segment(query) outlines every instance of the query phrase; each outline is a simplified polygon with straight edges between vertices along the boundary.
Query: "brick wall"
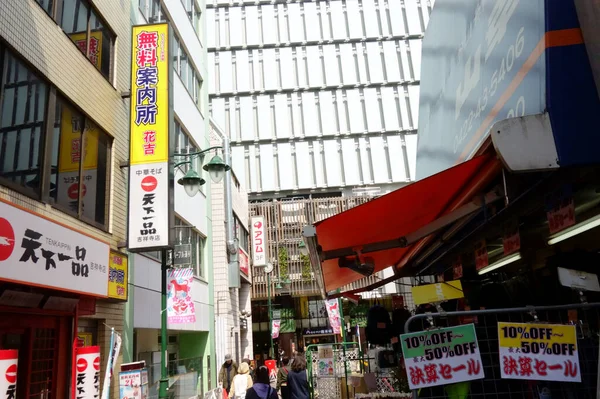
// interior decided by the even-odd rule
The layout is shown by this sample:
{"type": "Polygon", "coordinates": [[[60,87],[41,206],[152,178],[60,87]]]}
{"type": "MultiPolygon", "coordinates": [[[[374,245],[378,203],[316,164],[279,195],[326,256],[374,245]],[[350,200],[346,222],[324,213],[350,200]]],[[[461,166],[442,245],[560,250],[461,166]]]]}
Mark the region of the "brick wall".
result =
{"type": "MultiPolygon", "coordinates": [[[[129,99],[121,99],[121,92],[130,90],[130,4],[124,0],[94,0],[93,5],[116,35],[112,80],[108,82],[76,47],[61,29],[34,0],[2,0],[0,4],[0,38],[11,47],[59,90],[64,95],[113,138],[109,233],[103,232],[43,204],[0,186],[0,197],[81,231],[108,242],[116,250],[118,241],[124,241],[126,234],[126,186],[127,169],[121,170],[118,163],[128,159],[129,99]]],[[[103,323],[122,333],[124,304],[98,301],[94,318],[99,319],[98,342],[101,346],[103,369],[106,360],[111,331],[103,323]]],[[[112,397],[118,397],[118,384],[113,382],[112,397]]],[[[117,371],[123,356],[118,356],[117,371]]]]}

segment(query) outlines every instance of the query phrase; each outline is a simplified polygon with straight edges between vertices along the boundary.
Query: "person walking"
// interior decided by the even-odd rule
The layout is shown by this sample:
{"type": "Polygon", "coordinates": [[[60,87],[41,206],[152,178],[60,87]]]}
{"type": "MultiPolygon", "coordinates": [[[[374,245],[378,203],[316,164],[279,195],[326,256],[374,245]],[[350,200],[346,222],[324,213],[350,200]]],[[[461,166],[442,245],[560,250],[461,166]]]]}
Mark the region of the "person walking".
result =
{"type": "Polygon", "coordinates": [[[249,374],[252,380],[253,382],[255,378],[255,369],[252,362],[249,358],[244,358],[242,361],[247,363],[249,367],[249,374]]]}
{"type": "Polygon", "coordinates": [[[295,357],[287,378],[290,399],[309,399],[309,388],[306,367],[306,360],[304,356],[300,355],[295,357]]]}
{"type": "Polygon", "coordinates": [[[225,356],[225,361],[220,370],[218,377],[218,382],[222,384],[222,386],[228,394],[230,390],[233,379],[237,373],[237,364],[233,361],[231,353],[225,356]]]}
{"type": "Polygon", "coordinates": [[[280,391],[281,397],[283,399],[289,399],[289,390],[287,380],[288,375],[289,371],[289,364],[290,358],[284,355],[281,362],[282,366],[278,371],[277,378],[277,382],[276,389],[280,391]]]}
{"type": "Polygon", "coordinates": [[[254,384],[246,393],[245,399],[278,399],[277,391],[270,386],[269,373],[269,369],[265,366],[260,366],[256,371],[256,378],[254,384]]]}
{"type": "Polygon", "coordinates": [[[238,374],[234,377],[231,385],[231,389],[229,393],[229,399],[245,399],[247,390],[253,386],[253,382],[251,377],[249,374],[249,366],[247,362],[242,362],[238,369],[238,374]]]}

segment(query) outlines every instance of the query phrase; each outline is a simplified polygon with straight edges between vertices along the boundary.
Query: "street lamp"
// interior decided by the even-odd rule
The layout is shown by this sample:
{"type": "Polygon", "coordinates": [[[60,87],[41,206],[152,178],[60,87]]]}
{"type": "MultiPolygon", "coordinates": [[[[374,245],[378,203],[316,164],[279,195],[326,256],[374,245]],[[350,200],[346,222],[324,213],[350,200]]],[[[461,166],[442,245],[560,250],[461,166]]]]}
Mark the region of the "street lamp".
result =
{"type": "MultiPolygon", "coordinates": [[[[209,173],[213,182],[219,183],[231,168],[227,162],[230,162],[230,153],[229,142],[226,136],[222,136],[223,142],[223,146],[214,146],[202,151],[191,153],[172,154],[178,159],[185,159],[174,164],[175,169],[180,168],[184,165],[189,165],[189,168],[183,177],[179,178],[177,183],[183,187],[188,196],[193,197],[199,192],[200,187],[207,182],[193,169],[191,160],[195,157],[199,157],[203,154],[213,150],[221,149],[225,158],[225,162],[216,154],[208,164],[204,165],[203,169],[209,173]]],[[[167,274],[168,270],[167,261],[168,251],[163,249],[161,267],[162,271],[161,292],[161,374],[159,385],[159,399],[164,399],[168,398],[168,391],[167,350],[167,274]]],[[[231,179],[227,177],[224,184],[225,198],[226,223],[227,227],[226,234],[227,248],[229,255],[237,255],[237,250],[233,236],[233,215],[231,195],[231,179]]]]}

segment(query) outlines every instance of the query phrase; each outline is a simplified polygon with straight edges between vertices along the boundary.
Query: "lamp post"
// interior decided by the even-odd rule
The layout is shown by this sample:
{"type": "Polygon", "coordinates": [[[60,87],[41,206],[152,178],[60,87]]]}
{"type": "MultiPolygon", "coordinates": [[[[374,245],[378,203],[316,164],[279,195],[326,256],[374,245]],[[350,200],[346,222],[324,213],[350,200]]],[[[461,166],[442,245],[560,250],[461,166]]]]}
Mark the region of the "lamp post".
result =
{"type": "MultiPolygon", "coordinates": [[[[186,159],[174,164],[175,169],[187,164],[191,166],[182,178],[178,179],[177,183],[183,186],[187,195],[191,197],[195,196],[199,191],[200,187],[207,182],[192,168],[191,158],[198,157],[210,151],[221,149],[225,158],[225,162],[216,154],[208,163],[204,165],[203,169],[208,172],[213,182],[218,184],[226,175],[225,186],[225,191],[226,203],[225,210],[227,227],[226,236],[228,253],[236,252],[232,226],[233,217],[232,211],[231,192],[230,163],[231,165],[229,142],[227,138],[223,137],[223,146],[214,146],[202,151],[186,154],[174,154],[174,157],[181,158],[186,159]]],[[[168,394],[167,345],[167,306],[168,266],[167,262],[168,250],[164,249],[161,254],[161,349],[161,377],[159,383],[159,399],[168,399],[168,394]]]]}
{"type": "Polygon", "coordinates": [[[273,333],[272,329],[273,325],[272,314],[271,289],[271,281],[270,276],[274,266],[270,263],[265,267],[264,271],[267,277],[267,291],[268,309],[269,327],[270,343],[269,352],[269,356],[272,357],[273,355],[273,333]]]}

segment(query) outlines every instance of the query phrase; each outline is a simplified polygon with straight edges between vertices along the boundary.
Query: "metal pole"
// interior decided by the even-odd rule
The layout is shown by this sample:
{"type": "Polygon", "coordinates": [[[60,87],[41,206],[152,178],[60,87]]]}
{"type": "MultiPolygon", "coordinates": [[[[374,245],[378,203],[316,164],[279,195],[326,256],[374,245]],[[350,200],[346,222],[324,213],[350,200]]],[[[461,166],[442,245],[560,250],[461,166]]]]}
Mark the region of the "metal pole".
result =
{"type": "Polygon", "coordinates": [[[161,255],[161,270],[162,274],[161,281],[161,376],[159,384],[159,399],[168,399],[168,383],[167,360],[167,268],[168,270],[167,261],[168,250],[162,250],[161,255]]]}
{"type": "Polygon", "coordinates": [[[343,311],[343,302],[342,300],[338,298],[338,305],[339,309],[340,317],[341,330],[342,342],[346,342],[346,329],[343,311]]]}
{"type": "Polygon", "coordinates": [[[273,358],[273,347],[272,326],[272,313],[271,294],[270,285],[271,287],[270,273],[267,273],[267,285],[268,303],[268,307],[269,327],[270,339],[269,356],[273,358]]]}

